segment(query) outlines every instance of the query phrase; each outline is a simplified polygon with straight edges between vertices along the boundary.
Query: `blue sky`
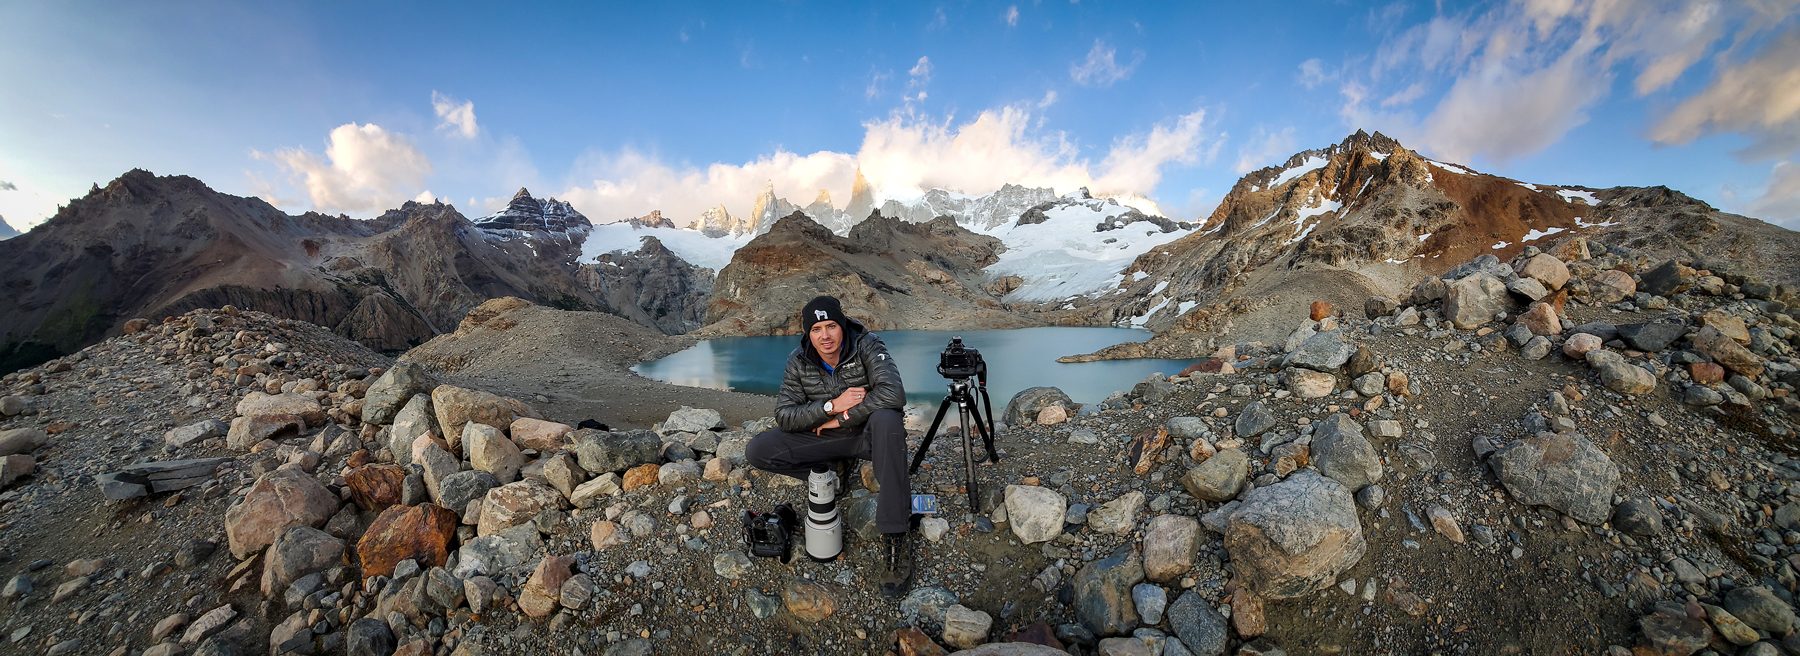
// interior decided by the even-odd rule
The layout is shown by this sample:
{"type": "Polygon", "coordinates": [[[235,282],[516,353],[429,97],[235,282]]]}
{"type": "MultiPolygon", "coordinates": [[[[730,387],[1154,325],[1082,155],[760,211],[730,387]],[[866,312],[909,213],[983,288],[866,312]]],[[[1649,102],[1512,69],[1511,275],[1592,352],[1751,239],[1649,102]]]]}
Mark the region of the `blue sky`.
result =
{"type": "Polygon", "coordinates": [[[1524,3],[1131,3],[1046,1],[1012,3],[651,3],[512,6],[498,3],[158,3],[8,2],[0,13],[0,216],[21,229],[42,222],[60,204],[132,168],[195,176],[224,192],[265,197],[285,209],[371,216],[411,198],[442,198],[474,217],[496,209],[520,186],[568,200],[601,223],[659,209],[682,225],[716,204],[743,214],[766,184],[800,205],[824,188],[842,208],[857,168],[885,195],[904,198],[936,185],[978,195],[1008,182],[1147,198],[1168,216],[1185,219],[1209,213],[1241,173],[1338,140],[1359,128],[1387,133],[1426,155],[1531,182],[1596,186],[1666,184],[1729,210],[1800,227],[1800,30],[1795,1],[1630,3],[1540,0],[1524,3]]]}

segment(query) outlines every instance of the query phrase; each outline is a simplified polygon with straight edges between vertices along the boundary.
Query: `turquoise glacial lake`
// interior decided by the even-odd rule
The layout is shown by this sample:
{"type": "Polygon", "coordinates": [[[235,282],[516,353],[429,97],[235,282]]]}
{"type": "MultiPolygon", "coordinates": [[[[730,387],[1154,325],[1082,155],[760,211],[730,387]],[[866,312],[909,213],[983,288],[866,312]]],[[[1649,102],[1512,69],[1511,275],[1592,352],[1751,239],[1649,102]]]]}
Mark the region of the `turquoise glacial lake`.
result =
{"type": "MultiPolygon", "coordinates": [[[[946,395],[948,381],[936,373],[939,355],[953,335],[962,337],[965,345],[979,350],[989,370],[988,388],[996,414],[1001,412],[1015,393],[1034,386],[1057,386],[1078,403],[1095,404],[1115,391],[1128,389],[1154,371],[1171,376],[1198,360],[1131,359],[1083,363],[1058,363],[1058,357],[1092,352],[1115,344],[1146,341],[1153,335],[1148,331],[1123,328],[1087,327],[1039,327],[1022,329],[977,331],[883,331],[877,333],[899,364],[910,406],[936,406],[946,395]]],[[[800,336],[726,338],[703,341],[691,348],[632,368],[642,376],[674,384],[768,395],[777,395],[787,357],[799,344],[800,336]]]]}

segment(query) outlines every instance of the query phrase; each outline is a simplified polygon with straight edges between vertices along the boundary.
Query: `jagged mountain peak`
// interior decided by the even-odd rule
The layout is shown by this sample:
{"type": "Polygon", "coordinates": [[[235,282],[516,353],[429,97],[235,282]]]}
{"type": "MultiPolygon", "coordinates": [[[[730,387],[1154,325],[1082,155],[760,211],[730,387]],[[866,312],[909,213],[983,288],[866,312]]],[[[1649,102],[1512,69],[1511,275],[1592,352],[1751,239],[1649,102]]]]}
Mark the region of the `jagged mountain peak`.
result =
{"type": "Polygon", "coordinates": [[[521,187],[502,211],[473,221],[477,228],[490,231],[515,230],[525,232],[539,231],[557,233],[577,231],[592,227],[592,223],[569,203],[552,198],[539,199],[530,195],[528,189],[521,187]]]}

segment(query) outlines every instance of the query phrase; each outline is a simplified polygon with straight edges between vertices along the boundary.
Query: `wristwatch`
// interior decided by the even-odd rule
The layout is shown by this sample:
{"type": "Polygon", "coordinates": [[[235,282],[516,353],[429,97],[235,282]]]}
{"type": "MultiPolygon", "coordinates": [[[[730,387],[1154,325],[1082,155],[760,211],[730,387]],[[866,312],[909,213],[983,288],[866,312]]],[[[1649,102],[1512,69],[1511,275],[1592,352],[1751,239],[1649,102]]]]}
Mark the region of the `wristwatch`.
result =
{"type": "Polygon", "coordinates": [[[827,400],[824,404],[823,408],[828,415],[833,414],[833,408],[831,400],[827,400]]]}

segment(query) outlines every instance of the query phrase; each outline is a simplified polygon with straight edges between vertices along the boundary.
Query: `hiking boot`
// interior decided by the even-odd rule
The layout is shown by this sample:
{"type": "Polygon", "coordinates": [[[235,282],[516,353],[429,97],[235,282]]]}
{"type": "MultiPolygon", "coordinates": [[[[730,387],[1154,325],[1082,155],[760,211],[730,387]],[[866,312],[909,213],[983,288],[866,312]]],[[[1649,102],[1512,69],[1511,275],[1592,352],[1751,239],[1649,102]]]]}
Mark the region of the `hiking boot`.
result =
{"type": "Polygon", "coordinates": [[[911,531],[905,533],[883,534],[882,548],[884,563],[884,569],[880,584],[881,593],[890,597],[901,597],[909,591],[914,568],[914,558],[911,531]]]}

